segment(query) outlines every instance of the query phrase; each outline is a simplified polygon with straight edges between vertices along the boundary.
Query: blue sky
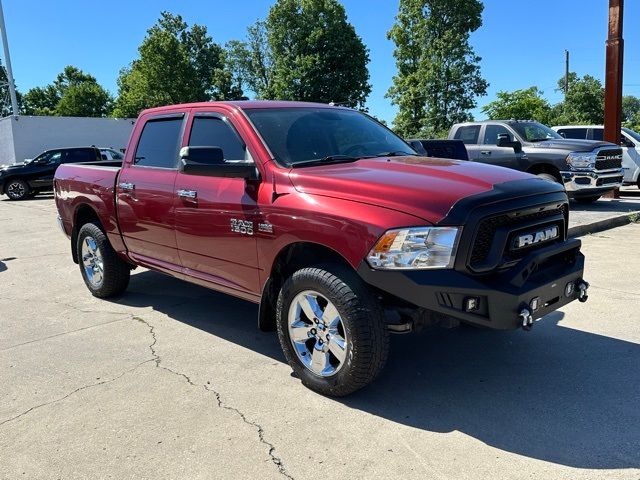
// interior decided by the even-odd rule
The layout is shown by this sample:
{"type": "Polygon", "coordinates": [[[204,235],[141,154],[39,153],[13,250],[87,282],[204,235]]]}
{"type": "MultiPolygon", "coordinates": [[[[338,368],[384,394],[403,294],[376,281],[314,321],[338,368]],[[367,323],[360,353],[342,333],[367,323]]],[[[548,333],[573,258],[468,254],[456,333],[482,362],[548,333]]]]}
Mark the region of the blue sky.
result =
{"type": "MultiPolygon", "coordinates": [[[[247,26],[266,15],[272,2],[265,0],[120,0],[98,1],[74,0],[3,0],[15,79],[20,90],[50,83],[66,64],[72,64],[94,75],[102,85],[115,94],[118,71],[137,56],[137,49],[147,30],[156,20],[162,9],[181,14],[187,22],[205,24],[216,41],[221,43],[244,37],[247,26]]],[[[471,42],[482,59],[482,73],[490,84],[487,96],[478,99],[479,108],[491,101],[498,90],[510,90],[537,85],[552,103],[561,100],[561,94],[554,91],[557,79],[564,75],[564,49],[571,51],[571,69],[581,75],[588,74],[604,79],[604,48],[607,32],[607,0],[486,0],[482,27],[472,35],[471,42]]],[[[373,89],[368,101],[370,113],[390,121],[396,112],[384,96],[395,72],[392,43],[385,38],[393,22],[398,2],[389,0],[343,0],[349,19],[370,50],[371,61],[369,67],[373,89]]],[[[628,0],[625,6],[625,93],[640,96],[640,1],[628,0]]],[[[483,117],[478,108],[474,112],[477,118],[483,117]]]]}

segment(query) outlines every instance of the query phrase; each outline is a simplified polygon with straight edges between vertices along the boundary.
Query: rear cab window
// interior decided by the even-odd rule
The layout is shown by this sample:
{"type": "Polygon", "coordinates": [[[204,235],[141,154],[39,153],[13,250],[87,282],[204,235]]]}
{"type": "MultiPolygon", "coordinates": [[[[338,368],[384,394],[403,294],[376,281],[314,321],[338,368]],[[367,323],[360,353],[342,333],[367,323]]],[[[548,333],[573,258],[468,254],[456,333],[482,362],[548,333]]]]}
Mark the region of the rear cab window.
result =
{"type": "Polygon", "coordinates": [[[592,130],[592,139],[595,140],[599,141],[603,141],[604,137],[604,129],[602,128],[595,128],[593,129],[592,130]]]}
{"type": "Polygon", "coordinates": [[[480,130],[480,125],[472,125],[468,126],[463,126],[458,128],[454,135],[454,139],[462,140],[464,144],[477,144],[480,130]]]}
{"type": "Polygon", "coordinates": [[[167,116],[151,118],[144,125],[134,156],[133,162],[134,166],[173,169],[177,168],[178,154],[178,149],[181,142],[181,136],[184,114],[172,114],[167,116]]]}
{"type": "Polygon", "coordinates": [[[565,138],[570,139],[587,139],[587,128],[562,128],[557,130],[558,133],[565,138]]]}

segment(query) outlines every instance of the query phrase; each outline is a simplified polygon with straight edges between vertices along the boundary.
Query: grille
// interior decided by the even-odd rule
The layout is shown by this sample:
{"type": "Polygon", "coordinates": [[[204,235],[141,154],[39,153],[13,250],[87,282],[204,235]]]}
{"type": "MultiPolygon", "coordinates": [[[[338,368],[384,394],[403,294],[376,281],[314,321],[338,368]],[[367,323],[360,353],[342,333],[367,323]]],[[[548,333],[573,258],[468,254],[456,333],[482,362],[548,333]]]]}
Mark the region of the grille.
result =
{"type": "Polygon", "coordinates": [[[490,252],[496,230],[503,227],[508,227],[516,231],[518,226],[533,221],[540,220],[543,224],[545,219],[561,213],[565,220],[565,225],[568,219],[568,204],[563,204],[557,207],[532,213],[517,215],[518,211],[502,214],[487,218],[481,221],[476,234],[470,257],[470,267],[478,266],[486,260],[490,252]]]}
{"type": "Polygon", "coordinates": [[[611,149],[607,150],[600,150],[597,155],[596,160],[595,169],[600,170],[619,169],[622,165],[622,151],[619,149],[611,149]]]}

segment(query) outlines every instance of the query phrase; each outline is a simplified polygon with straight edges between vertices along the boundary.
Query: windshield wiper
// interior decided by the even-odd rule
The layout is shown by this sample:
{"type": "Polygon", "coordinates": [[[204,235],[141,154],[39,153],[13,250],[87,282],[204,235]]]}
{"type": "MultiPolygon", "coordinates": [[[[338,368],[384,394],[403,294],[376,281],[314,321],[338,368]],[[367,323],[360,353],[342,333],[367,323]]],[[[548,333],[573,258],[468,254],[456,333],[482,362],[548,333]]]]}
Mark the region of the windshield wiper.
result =
{"type": "Polygon", "coordinates": [[[387,157],[402,156],[419,156],[415,153],[411,153],[402,151],[390,151],[388,152],[383,152],[373,155],[365,157],[368,158],[387,157]]]}
{"type": "Polygon", "coordinates": [[[345,155],[330,155],[321,158],[315,159],[305,160],[296,162],[292,162],[291,167],[294,168],[307,166],[324,164],[345,163],[357,161],[363,157],[357,157],[345,155]]]}
{"type": "Polygon", "coordinates": [[[528,140],[531,142],[538,142],[550,140],[554,139],[552,138],[548,138],[544,137],[546,138],[536,138],[528,140]]]}

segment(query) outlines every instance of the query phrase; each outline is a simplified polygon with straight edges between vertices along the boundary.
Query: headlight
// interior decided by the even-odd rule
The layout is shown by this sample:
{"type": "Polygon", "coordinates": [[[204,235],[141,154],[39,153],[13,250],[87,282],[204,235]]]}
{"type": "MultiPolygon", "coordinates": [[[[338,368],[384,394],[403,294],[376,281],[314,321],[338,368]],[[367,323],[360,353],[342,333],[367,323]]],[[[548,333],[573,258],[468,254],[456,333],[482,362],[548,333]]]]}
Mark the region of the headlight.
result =
{"type": "Polygon", "coordinates": [[[596,153],[572,152],[566,157],[566,161],[568,165],[572,168],[577,169],[593,169],[595,165],[596,159],[596,153]]]}
{"type": "Polygon", "coordinates": [[[452,268],[454,261],[461,227],[416,227],[414,228],[395,229],[385,232],[368,254],[367,260],[371,267],[378,269],[394,270],[399,269],[427,269],[452,268]]]}

